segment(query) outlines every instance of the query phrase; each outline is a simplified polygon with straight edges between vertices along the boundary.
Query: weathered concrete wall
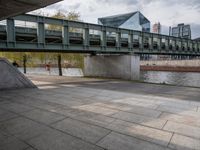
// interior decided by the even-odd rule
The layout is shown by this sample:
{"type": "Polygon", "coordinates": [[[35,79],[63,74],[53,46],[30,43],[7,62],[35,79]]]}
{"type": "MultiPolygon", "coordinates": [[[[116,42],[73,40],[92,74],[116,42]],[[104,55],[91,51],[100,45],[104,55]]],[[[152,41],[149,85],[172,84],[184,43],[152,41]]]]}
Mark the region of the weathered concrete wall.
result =
{"type": "Polygon", "coordinates": [[[139,80],[140,74],[140,57],[136,55],[100,55],[96,56],[85,56],[84,61],[84,74],[85,76],[96,77],[117,78],[131,80],[139,80]]]}
{"type": "Polygon", "coordinates": [[[10,89],[27,88],[35,88],[36,86],[26,77],[16,68],[9,62],[5,59],[0,58],[0,71],[1,69],[0,78],[0,90],[5,89],[10,89]]]}
{"type": "Polygon", "coordinates": [[[154,65],[159,66],[171,66],[175,67],[173,66],[188,67],[200,67],[200,60],[165,60],[161,61],[141,61],[140,65],[141,64],[143,66],[147,65],[152,66],[156,66],[154,65]]]}

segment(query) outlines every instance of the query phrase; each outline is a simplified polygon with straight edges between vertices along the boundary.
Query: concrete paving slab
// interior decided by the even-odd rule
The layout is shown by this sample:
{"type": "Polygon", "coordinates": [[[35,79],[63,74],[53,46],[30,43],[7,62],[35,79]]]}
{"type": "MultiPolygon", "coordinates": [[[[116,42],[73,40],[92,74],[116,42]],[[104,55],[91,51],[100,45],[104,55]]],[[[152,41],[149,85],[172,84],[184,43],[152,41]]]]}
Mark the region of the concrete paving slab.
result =
{"type": "Polygon", "coordinates": [[[172,139],[169,145],[170,148],[178,150],[200,150],[200,140],[199,140],[192,138],[176,134],[174,134],[172,139]]]}
{"type": "Polygon", "coordinates": [[[25,118],[19,117],[17,118],[16,118],[6,121],[0,123],[0,131],[3,131],[7,133],[15,136],[21,138],[19,139],[26,140],[32,138],[36,136],[38,136],[44,132],[48,131],[49,129],[49,128],[40,124],[25,118]]]}
{"type": "Polygon", "coordinates": [[[3,150],[24,150],[30,146],[28,145],[27,144],[23,142],[18,140],[15,140],[13,141],[10,143],[8,143],[0,146],[2,147],[0,149],[3,150]]]}
{"type": "Polygon", "coordinates": [[[128,98],[129,99],[124,99],[114,100],[114,102],[122,103],[130,105],[144,107],[145,108],[156,109],[159,105],[155,103],[147,102],[143,102],[138,99],[128,98]]]}
{"type": "Polygon", "coordinates": [[[103,149],[99,147],[89,143],[83,141],[79,139],[63,133],[53,130],[51,131],[46,133],[38,137],[31,139],[28,143],[34,147],[39,150],[66,150],[64,149],[71,150],[103,150],[103,149]]]}
{"type": "Polygon", "coordinates": [[[94,112],[95,113],[109,116],[114,114],[120,111],[112,109],[109,108],[106,108],[98,106],[95,104],[91,104],[89,105],[85,105],[77,107],[73,107],[75,108],[83,111],[94,112]]]}
{"type": "Polygon", "coordinates": [[[24,117],[25,115],[26,117],[36,121],[39,122],[49,125],[50,124],[56,122],[65,118],[66,118],[65,116],[55,113],[43,110],[37,109],[35,109],[35,110],[23,113],[24,117]]]}
{"type": "Polygon", "coordinates": [[[9,144],[18,139],[16,139],[16,138],[2,131],[0,131],[0,147],[9,143],[9,144]]]}
{"type": "Polygon", "coordinates": [[[131,113],[124,112],[120,111],[122,112],[119,112],[111,116],[117,119],[120,119],[121,120],[130,122],[139,124],[144,125],[151,127],[158,128],[158,129],[162,129],[165,124],[167,120],[163,120],[155,118],[146,117],[144,116],[131,113]]]}
{"type": "Polygon", "coordinates": [[[151,128],[143,126],[136,124],[123,121],[119,120],[117,120],[113,122],[106,128],[108,128],[114,131],[137,138],[147,141],[157,144],[161,145],[166,146],[168,145],[170,140],[172,136],[172,133],[161,130],[151,128]]]}
{"type": "Polygon", "coordinates": [[[146,116],[148,117],[152,117],[157,118],[161,113],[161,111],[156,110],[152,109],[139,106],[135,106],[131,105],[133,106],[118,103],[110,102],[106,103],[98,103],[97,105],[104,107],[106,107],[119,110],[133,113],[146,116]]]}
{"type": "Polygon", "coordinates": [[[93,113],[85,113],[82,115],[78,115],[74,117],[73,118],[77,120],[84,121],[82,122],[87,122],[94,125],[100,126],[105,128],[109,128],[108,127],[112,122],[116,120],[116,119],[106,116],[93,113]]]}
{"type": "Polygon", "coordinates": [[[69,107],[63,106],[64,107],[59,107],[49,110],[51,112],[57,113],[63,115],[67,117],[74,117],[78,115],[81,115],[87,112],[88,111],[85,111],[69,107]]]}
{"type": "Polygon", "coordinates": [[[179,115],[184,116],[189,116],[199,118],[200,116],[200,112],[198,112],[190,110],[185,110],[173,107],[167,106],[160,106],[156,109],[163,112],[166,112],[179,115]]]}
{"type": "Polygon", "coordinates": [[[5,110],[3,114],[0,114],[0,122],[1,122],[11,119],[18,117],[20,115],[10,112],[6,111],[5,110]]]}
{"type": "Polygon", "coordinates": [[[182,109],[188,111],[188,110],[191,111],[195,111],[196,113],[197,109],[197,106],[187,105],[180,105],[179,103],[175,103],[167,102],[162,104],[159,106],[164,106],[173,107],[178,109],[182,109]]]}
{"type": "Polygon", "coordinates": [[[26,149],[24,150],[37,150],[33,148],[31,148],[33,147],[29,147],[26,149]]]}
{"type": "Polygon", "coordinates": [[[76,137],[78,137],[86,141],[93,143],[95,143],[112,131],[109,130],[104,128],[99,127],[89,124],[69,118],[54,124],[52,126],[57,129],[70,134],[76,137]]]}
{"type": "Polygon", "coordinates": [[[183,123],[187,125],[195,126],[200,127],[200,116],[196,117],[192,116],[187,116],[179,115],[168,113],[162,113],[160,117],[159,118],[161,119],[168,120],[180,123],[183,123]]]}
{"type": "Polygon", "coordinates": [[[7,103],[0,105],[0,108],[2,108],[9,111],[13,112],[18,113],[26,112],[35,109],[33,107],[27,106],[22,104],[10,102],[11,103],[7,103]]]}
{"type": "Polygon", "coordinates": [[[164,130],[177,133],[178,134],[179,134],[195,138],[200,139],[200,128],[192,126],[186,125],[182,123],[177,123],[170,121],[169,120],[165,126],[164,125],[164,130]]]}
{"type": "Polygon", "coordinates": [[[163,147],[155,144],[153,144],[140,140],[137,139],[132,137],[120,134],[113,132],[107,136],[99,142],[98,141],[98,145],[105,148],[105,149],[112,150],[166,150],[168,149],[163,147]]]}

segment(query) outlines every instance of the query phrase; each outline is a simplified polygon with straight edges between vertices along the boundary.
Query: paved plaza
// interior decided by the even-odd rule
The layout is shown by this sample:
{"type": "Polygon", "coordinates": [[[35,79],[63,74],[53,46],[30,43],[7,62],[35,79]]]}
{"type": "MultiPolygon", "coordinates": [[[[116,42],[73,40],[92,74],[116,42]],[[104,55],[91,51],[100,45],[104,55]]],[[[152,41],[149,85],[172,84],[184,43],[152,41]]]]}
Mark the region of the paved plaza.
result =
{"type": "Polygon", "coordinates": [[[179,87],[173,86],[139,83],[117,80],[61,77],[51,76],[28,76],[38,87],[34,89],[25,89],[0,91],[0,150],[200,150],[200,88],[179,87]]]}

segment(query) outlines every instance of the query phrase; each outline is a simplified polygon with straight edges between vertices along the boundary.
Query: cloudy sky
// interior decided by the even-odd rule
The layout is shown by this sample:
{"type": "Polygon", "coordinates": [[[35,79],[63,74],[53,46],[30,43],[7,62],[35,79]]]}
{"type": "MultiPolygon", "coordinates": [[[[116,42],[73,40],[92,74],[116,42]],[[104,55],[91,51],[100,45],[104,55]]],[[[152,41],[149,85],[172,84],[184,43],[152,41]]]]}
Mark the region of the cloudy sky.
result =
{"type": "Polygon", "coordinates": [[[107,16],[138,11],[142,13],[150,20],[152,24],[159,21],[163,27],[163,34],[168,32],[169,26],[175,26],[179,23],[191,24],[193,37],[200,37],[200,0],[65,0],[58,3],[47,7],[41,10],[43,13],[47,13],[52,14],[56,12],[56,10],[67,11],[75,11],[80,13],[81,19],[85,22],[93,23],[97,23],[97,18],[107,16]]]}

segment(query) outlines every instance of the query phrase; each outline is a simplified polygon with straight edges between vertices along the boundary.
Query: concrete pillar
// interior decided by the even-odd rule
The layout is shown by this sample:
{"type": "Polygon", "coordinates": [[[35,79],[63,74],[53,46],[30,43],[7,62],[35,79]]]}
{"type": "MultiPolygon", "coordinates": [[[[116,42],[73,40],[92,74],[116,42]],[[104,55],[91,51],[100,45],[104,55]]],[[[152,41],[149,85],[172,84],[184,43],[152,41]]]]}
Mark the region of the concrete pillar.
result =
{"type": "Polygon", "coordinates": [[[87,55],[89,56],[85,56],[84,61],[84,74],[85,76],[94,77],[116,78],[130,80],[139,80],[140,76],[140,56],[138,55],[101,55],[93,56],[87,55]]]}

